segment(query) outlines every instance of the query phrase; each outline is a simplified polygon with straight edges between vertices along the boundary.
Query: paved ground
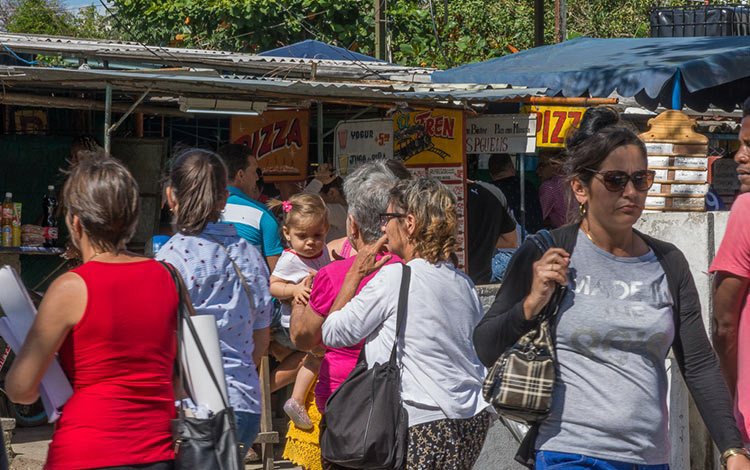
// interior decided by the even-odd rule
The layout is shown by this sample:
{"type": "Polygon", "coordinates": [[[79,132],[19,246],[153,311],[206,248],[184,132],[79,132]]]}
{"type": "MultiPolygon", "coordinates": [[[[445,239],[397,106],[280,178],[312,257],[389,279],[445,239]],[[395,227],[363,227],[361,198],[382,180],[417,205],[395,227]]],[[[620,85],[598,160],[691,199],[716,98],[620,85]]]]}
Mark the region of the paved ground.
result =
{"type": "MultiPolygon", "coordinates": [[[[46,456],[47,448],[52,432],[52,425],[33,428],[17,428],[12,441],[12,449],[18,455],[12,460],[10,470],[41,470],[46,456]]],[[[499,421],[495,421],[489,431],[483,450],[473,470],[520,470],[524,468],[512,460],[518,444],[499,421]]],[[[285,470],[301,470],[301,468],[282,460],[276,460],[274,469],[285,470]]],[[[261,470],[262,466],[258,462],[247,465],[246,470],[261,470]]],[[[280,446],[275,455],[281,455],[280,446]]]]}
{"type": "MultiPolygon", "coordinates": [[[[16,455],[12,460],[10,470],[41,470],[46,457],[47,449],[52,432],[52,425],[48,425],[32,428],[16,428],[12,441],[12,449],[16,455]]],[[[295,470],[301,470],[301,468],[294,465],[287,461],[280,460],[275,462],[275,469],[295,470]]],[[[261,470],[262,466],[258,463],[254,463],[246,466],[246,470],[261,470]]]]}

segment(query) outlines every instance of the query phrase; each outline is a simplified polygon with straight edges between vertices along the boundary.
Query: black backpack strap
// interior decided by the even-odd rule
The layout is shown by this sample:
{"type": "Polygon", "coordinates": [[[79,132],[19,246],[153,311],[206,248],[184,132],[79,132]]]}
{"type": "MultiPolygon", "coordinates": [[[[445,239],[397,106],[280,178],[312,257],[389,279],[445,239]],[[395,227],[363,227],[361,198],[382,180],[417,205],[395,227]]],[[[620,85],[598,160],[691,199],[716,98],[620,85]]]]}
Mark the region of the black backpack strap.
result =
{"type": "Polygon", "coordinates": [[[411,274],[411,270],[408,265],[404,264],[398,302],[397,310],[396,329],[394,337],[394,343],[389,361],[392,365],[396,365],[396,354],[399,337],[403,334],[404,325],[406,320],[408,297],[411,274]]]}

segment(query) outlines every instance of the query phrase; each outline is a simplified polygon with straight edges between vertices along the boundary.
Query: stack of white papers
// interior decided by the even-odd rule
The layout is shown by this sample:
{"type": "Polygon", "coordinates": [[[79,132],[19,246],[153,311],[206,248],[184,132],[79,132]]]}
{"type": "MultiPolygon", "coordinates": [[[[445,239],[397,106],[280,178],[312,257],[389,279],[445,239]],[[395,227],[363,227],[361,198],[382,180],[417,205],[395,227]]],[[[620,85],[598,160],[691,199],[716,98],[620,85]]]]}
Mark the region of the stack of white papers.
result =
{"type": "MultiPolygon", "coordinates": [[[[36,314],[36,310],[20,278],[13,268],[7,265],[0,267],[0,305],[6,316],[0,318],[0,335],[15,353],[19,352],[34,320],[36,314]]],[[[55,422],[60,416],[60,410],[73,393],[72,388],[56,358],[50,365],[42,380],[40,394],[49,422],[55,422]]]]}

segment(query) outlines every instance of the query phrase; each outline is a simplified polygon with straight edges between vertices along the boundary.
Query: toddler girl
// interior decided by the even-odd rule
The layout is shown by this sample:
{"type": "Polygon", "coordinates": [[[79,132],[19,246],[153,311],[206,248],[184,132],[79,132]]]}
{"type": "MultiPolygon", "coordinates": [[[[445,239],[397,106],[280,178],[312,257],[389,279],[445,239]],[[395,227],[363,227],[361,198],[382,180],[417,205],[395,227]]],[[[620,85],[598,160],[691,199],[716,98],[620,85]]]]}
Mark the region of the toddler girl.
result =
{"type": "MultiPolygon", "coordinates": [[[[325,203],[319,195],[301,193],[293,196],[287,201],[274,201],[269,205],[272,211],[282,216],[282,233],[288,248],[282,253],[270,278],[270,293],[282,302],[281,311],[281,333],[285,338],[289,338],[289,331],[292,302],[306,305],[310,295],[312,279],[319,269],[330,262],[329,254],[325,244],[327,234],[329,230],[328,213],[325,203]]],[[[284,404],[284,410],[299,429],[312,429],[312,423],[304,407],[305,397],[319,370],[321,359],[308,352],[297,375],[291,398],[284,404]]],[[[291,341],[281,341],[286,343],[291,347],[291,341]]]]}

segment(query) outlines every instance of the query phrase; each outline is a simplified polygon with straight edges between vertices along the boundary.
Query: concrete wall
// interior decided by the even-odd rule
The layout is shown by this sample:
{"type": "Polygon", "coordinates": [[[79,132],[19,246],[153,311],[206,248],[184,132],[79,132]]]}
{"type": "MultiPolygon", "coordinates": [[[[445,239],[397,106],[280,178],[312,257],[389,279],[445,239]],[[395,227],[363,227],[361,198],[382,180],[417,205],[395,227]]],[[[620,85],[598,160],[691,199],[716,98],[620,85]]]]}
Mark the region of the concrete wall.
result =
{"type": "MultiPolygon", "coordinates": [[[[709,213],[645,213],[635,228],[646,234],[675,244],[686,256],[696,283],[703,309],[703,318],[706,331],[710,333],[710,319],[712,314],[711,281],[708,270],[726,229],[728,212],[709,213]]],[[[669,402],[671,454],[670,466],[674,470],[705,470],[719,467],[716,453],[700,417],[692,403],[675,361],[668,357],[667,369],[670,380],[670,398],[669,402]]],[[[518,443],[498,420],[491,428],[481,454],[474,468],[478,470],[492,469],[505,470],[516,470],[525,468],[513,461],[518,443]]],[[[478,291],[485,310],[490,306],[497,291],[497,286],[479,286],[478,291]]]]}

